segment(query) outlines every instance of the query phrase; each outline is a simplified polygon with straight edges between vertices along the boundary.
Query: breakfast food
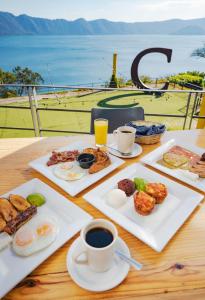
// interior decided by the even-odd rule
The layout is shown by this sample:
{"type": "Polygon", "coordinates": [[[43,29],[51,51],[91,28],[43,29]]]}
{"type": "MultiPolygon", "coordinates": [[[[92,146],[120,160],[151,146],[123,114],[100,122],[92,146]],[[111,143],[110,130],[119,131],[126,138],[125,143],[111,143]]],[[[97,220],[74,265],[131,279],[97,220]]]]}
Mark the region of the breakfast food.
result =
{"type": "Polygon", "coordinates": [[[21,196],[16,194],[9,194],[8,199],[4,198],[0,198],[0,238],[2,234],[1,232],[7,233],[7,234],[11,235],[15,233],[20,227],[31,219],[37,212],[37,206],[41,205],[45,203],[45,199],[43,195],[39,194],[32,194],[28,196],[28,198],[37,197],[39,198],[34,201],[38,205],[34,205],[21,196]]]}
{"type": "Polygon", "coordinates": [[[9,200],[12,205],[19,211],[25,211],[28,207],[29,209],[30,205],[22,196],[18,195],[11,194],[9,197],[9,200]]]}
{"type": "Polygon", "coordinates": [[[198,175],[200,176],[198,177],[205,178],[205,164],[200,164],[202,163],[198,162],[196,163],[190,167],[190,171],[198,175]]]}
{"type": "Polygon", "coordinates": [[[15,253],[20,256],[29,256],[49,246],[56,238],[58,231],[58,225],[56,220],[52,216],[42,215],[37,216],[28,223],[21,227],[16,233],[13,240],[12,247],[15,253]]]}
{"type": "Polygon", "coordinates": [[[126,196],[130,196],[134,193],[135,189],[135,185],[133,181],[129,179],[124,179],[118,182],[118,189],[119,189],[125,192],[126,196]]]}
{"type": "Polygon", "coordinates": [[[53,171],[56,176],[61,179],[68,181],[72,181],[80,179],[86,174],[84,170],[77,165],[72,165],[71,167],[70,163],[64,163],[57,165],[53,171]]]}
{"type": "Polygon", "coordinates": [[[110,191],[107,196],[107,204],[112,207],[114,208],[118,208],[125,204],[127,200],[127,198],[125,192],[119,189],[114,189],[110,191]]]}
{"type": "Polygon", "coordinates": [[[156,202],[156,204],[161,204],[167,196],[167,189],[165,185],[161,183],[147,183],[145,187],[145,192],[151,196],[155,198],[156,202]]]}
{"type": "Polygon", "coordinates": [[[110,159],[107,153],[103,151],[98,148],[97,149],[91,148],[85,148],[82,153],[86,153],[93,154],[95,156],[96,160],[97,161],[93,163],[89,169],[89,173],[91,174],[96,173],[109,166],[111,163],[110,159]]]}
{"type": "Polygon", "coordinates": [[[29,220],[37,213],[37,209],[36,206],[31,206],[24,211],[19,213],[16,217],[17,218],[12,219],[8,222],[4,228],[4,232],[6,232],[11,235],[12,234],[13,234],[24,224],[29,220]]]}
{"type": "Polygon", "coordinates": [[[138,191],[145,191],[146,186],[147,182],[147,181],[142,178],[137,178],[139,177],[135,178],[134,179],[135,186],[138,191]]]}
{"type": "Polygon", "coordinates": [[[7,222],[13,219],[17,216],[17,211],[13,206],[7,199],[1,198],[0,199],[0,214],[6,222],[7,222]]]}
{"type": "Polygon", "coordinates": [[[3,218],[3,216],[2,218],[0,214],[0,231],[1,233],[6,225],[6,222],[3,218]]]}
{"type": "Polygon", "coordinates": [[[164,184],[160,183],[150,183],[146,181],[146,180],[142,178],[137,177],[132,180],[130,179],[124,179],[118,182],[118,191],[115,189],[109,192],[107,196],[107,204],[114,208],[118,208],[126,203],[125,196],[129,197],[134,193],[133,197],[135,210],[141,215],[146,216],[150,214],[154,208],[156,204],[160,204],[164,201],[168,194],[167,188],[164,184]],[[119,192],[123,192],[126,193],[124,195],[119,192]]]}
{"type": "Polygon", "coordinates": [[[183,165],[188,162],[188,158],[183,155],[177,154],[172,152],[168,152],[163,155],[163,161],[167,164],[171,166],[169,167],[176,168],[177,168],[183,165]]]}
{"type": "Polygon", "coordinates": [[[203,153],[200,159],[200,161],[201,161],[205,162],[205,153],[203,153]]]}
{"type": "Polygon", "coordinates": [[[50,156],[48,163],[47,161],[47,166],[49,166],[57,164],[61,162],[74,161],[75,161],[78,155],[79,155],[79,151],[78,150],[75,150],[71,151],[65,151],[61,152],[53,151],[51,157],[50,156]]]}
{"type": "Polygon", "coordinates": [[[153,197],[142,191],[141,191],[134,193],[134,202],[135,210],[141,215],[146,216],[150,214],[154,208],[155,206],[156,201],[153,197]]]}
{"type": "Polygon", "coordinates": [[[46,201],[45,197],[41,194],[39,193],[35,193],[31,194],[27,196],[27,200],[30,204],[35,206],[38,207],[43,205],[46,201]]]}
{"type": "Polygon", "coordinates": [[[196,174],[198,177],[205,178],[205,152],[201,157],[193,152],[177,145],[172,147],[169,151],[163,154],[163,158],[162,159],[158,161],[158,163],[171,169],[179,169],[181,174],[191,180],[197,180],[196,174]],[[187,172],[181,172],[182,170],[187,172]]]}

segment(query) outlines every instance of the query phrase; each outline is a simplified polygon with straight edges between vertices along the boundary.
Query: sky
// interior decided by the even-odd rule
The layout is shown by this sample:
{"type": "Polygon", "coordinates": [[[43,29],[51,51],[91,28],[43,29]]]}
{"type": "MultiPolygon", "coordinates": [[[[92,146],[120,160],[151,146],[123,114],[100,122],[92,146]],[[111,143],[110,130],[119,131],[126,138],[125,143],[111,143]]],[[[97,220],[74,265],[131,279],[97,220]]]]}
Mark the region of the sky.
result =
{"type": "Polygon", "coordinates": [[[142,21],[154,21],[171,19],[175,18],[186,19],[200,18],[205,17],[205,0],[74,0],[0,0],[0,11],[5,11],[10,12],[16,15],[23,14],[29,14],[27,15],[53,19],[61,18],[71,20],[79,18],[83,18],[90,20],[102,18],[114,21],[125,21],[129,22],[142,21]]]}

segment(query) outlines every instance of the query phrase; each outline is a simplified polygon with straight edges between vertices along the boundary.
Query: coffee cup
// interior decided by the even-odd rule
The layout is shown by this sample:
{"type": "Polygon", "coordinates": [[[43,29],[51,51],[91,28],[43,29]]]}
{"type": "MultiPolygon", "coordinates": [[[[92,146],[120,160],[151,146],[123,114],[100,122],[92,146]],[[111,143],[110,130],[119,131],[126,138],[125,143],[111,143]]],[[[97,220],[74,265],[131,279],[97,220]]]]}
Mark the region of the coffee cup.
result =
{"type": "Polygon", "coordinates": [[[132,153],[134,147],[135,139],[136,129],[129,126],[122,126],[118,128],[113,132],[115,142],[117,146],[117,149],[124,154],[128,155],[132,153]]]}
{"type": "Polygon", "coordinates": [[[114,257],[114,247],[118,237],[118,233],[116,227],[111,222],[104,219],[95,219],[87,224],[81,231],[80,236],[81,241],[82,245],[79,250],[73,255],[73,259],[76,264],[82,264],[87,265],[92,271],[97,272],[105,272],[111,268],[114,257]]]}

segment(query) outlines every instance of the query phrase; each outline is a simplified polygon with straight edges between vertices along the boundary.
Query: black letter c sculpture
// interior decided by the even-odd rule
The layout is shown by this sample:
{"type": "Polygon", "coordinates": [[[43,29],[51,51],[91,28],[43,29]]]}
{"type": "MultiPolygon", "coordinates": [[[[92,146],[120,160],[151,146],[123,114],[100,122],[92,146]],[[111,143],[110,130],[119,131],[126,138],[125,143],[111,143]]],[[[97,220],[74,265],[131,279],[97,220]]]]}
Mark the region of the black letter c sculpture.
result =
{"type": "MultiPolygon", "coordinates": [[[[171,61],[172,53],[172,49],[164,48],[148,48],[139,53],[135,58],[132,64],[131,69],[131,77],[134,84],[136,86],[141,89],[145,89],[149,90],[149,87],[147,86],[140,80],[138,72],[139,64],[141,59],[146,55],[150,53],[159,53],[164,54],[167,58],[167,62],[170,63],[171,61]]],[[[162,88],[157,90],[164,90],[168,89],[169,83],[170,82],[166,82],[162,88]]]]}

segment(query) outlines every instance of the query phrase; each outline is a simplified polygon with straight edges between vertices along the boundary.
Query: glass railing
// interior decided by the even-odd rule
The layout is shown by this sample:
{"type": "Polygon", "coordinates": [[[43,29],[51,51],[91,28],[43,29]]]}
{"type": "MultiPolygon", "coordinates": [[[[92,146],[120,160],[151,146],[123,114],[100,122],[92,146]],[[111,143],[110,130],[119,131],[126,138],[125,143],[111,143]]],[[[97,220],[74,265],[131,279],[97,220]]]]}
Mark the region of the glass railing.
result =
{"type": "Polygon", "coordinates": [[[91,109],[95,107],[110,108],[121,108],[139,106],[144,108],[146,120],[161,122],[165,124],[168,130],[189,129],[196,128],[199,119],[205,119],[205,116],[199,114],[201,104],[205,91],[185,89],[182,90],[174,89],[165,90],[160,92],[155,89],[147,90],[137,89],[133,87],[112,89],[114,88],[95,87],[63,86],[40,85],[36,86],[32,85],[21,85],[13,84],[11,85],[1,84],[0,89],[6,88],[16,92],[18,94],[22,93],[21,97],[0,98],[0,137],[18,137],[59,135],[72,134],[90,134],[90,123],[91,109]]]}

